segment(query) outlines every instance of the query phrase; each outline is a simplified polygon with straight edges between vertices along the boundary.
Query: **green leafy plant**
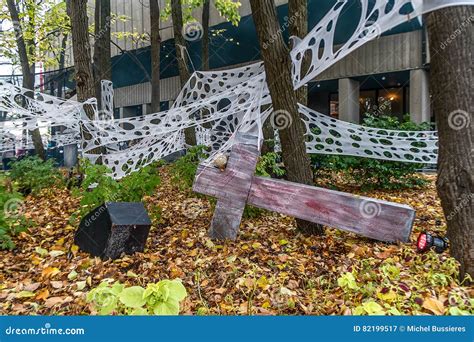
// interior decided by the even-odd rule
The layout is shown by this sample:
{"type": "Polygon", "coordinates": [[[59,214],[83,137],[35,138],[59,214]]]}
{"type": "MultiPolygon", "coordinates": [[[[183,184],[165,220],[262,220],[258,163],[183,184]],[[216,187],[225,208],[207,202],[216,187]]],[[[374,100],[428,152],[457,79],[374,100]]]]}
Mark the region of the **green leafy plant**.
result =
{"type": "Polygon", "coordinates": [[[194,146],[189,149],[184,156],[180,158],[170,165],[170,172],[172,179],[173,184],[177,185],[180,189],[184,190],[189,189],[192,187],[199,163],[201,161],[207,157],[206,147],[202,145],[197,145],[199,146],[194,146]]]}
{"type": "MultiPolygon", "coordinates": [[[[343,173],[345,180],[364,189],[400,189],[426,186],[426,181],[422,178],[416,175],[417,170],[422,168],[423,164],[381,160],[369,158],[347,156],[312,154],[311,158],[317,178],[328,176],[328,172],[334,171],[343,173]]],[[[414,131],[427,130],[431,129],[429,123],[417,124],[409,120],[409,116],[405,116],[402,122],[395,117],[389,116],[379,116],[367,114],[362,124],[365,126],[383,129],[414,131]]],[[[318,130],[316,127],[315,131],[317,134],[318,130]]]]}
{"type": "Polygon", "coordinates": [[[340,277],[339,277],[337,281],[338,285],[346,291],[351,291],[360,289],[359,288],[359,287],[354,276],[352,272],[346,272],[340,277]]]}
{"type": "Polygon", "coordinates": [[[118,282],[112,284],[107,281],[103,282],[89,292],[86,298],[88,302],[92,304],[95,310],[102,315],[116,314],[129,315],[175,315],[179,314],[180,308],[180,302],[186,298],[187,294],[186,290],[179,279],[173,280],[163,280],[156,283],[148,284],[146,288],[139,286],[126,287],[118,282]]]}
{"type": "Polygon", "coordinates": [[[354,315],[385,315],[385,311],[381,305],[371,300],[365,302],[361,305],[355,308],[354,313],[354,315]]]}
{"type": "Polygon", "coordinates": [[[11,170],[9,174],[11,178],[17,185],[19,191],[24,194],[28,194],[31,193],[36,194],[43,189],[63,184],[64,180],[61,174],[57,168],[55,168],[54,161],[50,159],[46,161],[41,160],[39,157],[34,156],[25,158],[19,161],[15,161],[10,164],[11,170]]]}
{"type": "Polygon", "coordinates": [[[94,208],[106,202],[116,201],[133,202],[140,202],[145,195],[151,195],[161,181],[156,168],[152,165],[146,166],[135,172],[130,174],[119,181],[116,180],[111,177],[111,170],[104,165],[96,165],[92,164],[86,159],[81,162],[81,169],[85,176],[80,188],[76,188],[73,193],[77,196],[82,196],[80,204],[81,204],[80,215],[82,216],[94,208]]]}
{"type": "Polygon", "coordinates": [[[280,178],[285,175],[286,172],[281,161],[281,157],[278,153],[274,152],[268,152],[260,157],[256,167],[256,175],[265,177],[269,177],[280,178]]]}
{"type": "Polygon", "coordinates": [[[12,237],[26,230],[28,226],[28,222],[21,213],[22,199],[21,194],[14,192],[10,192],[0,183],[0,249],[6,249],[11,250],[15,248],[15,244],[12,239],[12,237]]]}

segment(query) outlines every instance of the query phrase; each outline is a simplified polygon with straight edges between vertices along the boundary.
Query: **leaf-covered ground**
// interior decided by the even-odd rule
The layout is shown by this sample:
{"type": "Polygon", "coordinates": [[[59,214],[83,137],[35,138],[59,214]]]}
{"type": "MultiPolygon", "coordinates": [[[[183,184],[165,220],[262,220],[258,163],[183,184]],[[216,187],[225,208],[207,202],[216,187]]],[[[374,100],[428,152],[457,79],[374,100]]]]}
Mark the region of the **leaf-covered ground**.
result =
{"type": "MultiPolygon", "coordinates": [[[[70,216],[78,207],[78,200],[62,189],[50,189],[37,198],[28,197],[25,203],[25,215],[36,223],[29,231],[14,239],[18,249],[11,251],[0,251],[0,314],[95,314],[84,298],[89,290],[99,284],[103,279],[110,278],[129,285],[142,285],[168,278],[181,278],[189,294],[182,307],[183,314],[313,314],[473,314],[474,287],[461,286],[457,279],[458,265],[447,253],[439,255],[432,252],[422,255],[416,254],[415,241],[418,233],[423,230],[444,234],[445,224],[434,186],[434,177],[430,177],[430,185],[423,190],[373,191],[362,194],[391,201],[408,204],[416,209],[417,215],[411,243],[397,246],[378,242],[329,228],[325,237],[305,236],[297,233],[293,219],[274,213],[265,213],[260,218],[244,219],[238,241],[219,244],[210,240],[206,233],[212,214],[212,205],[208,200],[189,191],[180,191],[171,185],[167,172],[163,171],[163,183],[157,188],[156,195],[145,199],[150,210],[157,206],[162,207],[162,219],[152,227],[145,252],[113,261],[105,261],[89,257],[72,245],[75,227],[69,223],[70,216]]],[[[355,189],[345,187],[348,191],[359,192],[355,189]]]]}

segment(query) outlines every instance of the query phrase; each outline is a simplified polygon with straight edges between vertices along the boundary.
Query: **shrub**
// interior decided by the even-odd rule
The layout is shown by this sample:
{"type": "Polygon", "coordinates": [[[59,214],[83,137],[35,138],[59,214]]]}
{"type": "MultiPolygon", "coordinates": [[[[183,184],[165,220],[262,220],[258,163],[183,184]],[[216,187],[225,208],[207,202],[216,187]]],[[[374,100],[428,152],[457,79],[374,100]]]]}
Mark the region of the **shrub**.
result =
{"type": "MultiPolygon", "coordinates": [[[[321,176],[327,171],[342,171],[345,179],[365,189],[375,188],[388,189],[397,189],[410,188],[418,186],[422,186],[426,184],[425,180],[415,175],[416,171],[421,168],[423,164],[381,160],[369,158],[350,156],[330,155],[312,154],[311,158],[315,171],[316,175],[321,176]]],[[[414,131],[421,130],[430,130],[430,123],[417,124],[409,120],[409,116],[405,116],[404,121],[400,122],[396,117],[386,116],[376,116],[367,114],[362,125],[366,126],[385,129],[414,131]]]]}
{"type": "Polygon", "coordinates": [[[265,154],[260,157],[256,167],[256,175],[266,177],[280,178],[285,175],[286,172],[281,162],[281,158],[279,154],[275,152],[270,152],[265,154]]]}
{"type": "Polygon", "coordinates": [[[199,163],[204,159],[208,157],[208,155],[206,152],[206,147],[203,145],[197,145],[199,146],[194,146],[188,149],[185,155],[177,160],[171,164],[170,171],[171,175],[173,184],[177,185],[180,189],[185,190],[192,188],[192,187],[199,163]]]}
{"type": "Polygon", "coordinates": [[[0,186],[0,249],[7,249],[11,250],[15,248],[15,245],[12,239],[12,237],[27,229],[27,222],[21,213],[22,201],[22,197],[19,193],[6,191],[8,190],[1,183],[0,186]]]}
{"type": "Polygon", "coordinates": [[[105,281],[95,288],[90,291],[87,295],[87,301],[91,303],[96,311],[102,315],[116,314],[135,315],[175,315],[179,314],[180,308],[180,302],[186,298],[187,294],[186,290],[179,279],[173,280],[163,280],[156,283],[148,284],[146,288],[136,286],[126,287],[118,282],[111,284],[105,281]]]}
{"type": "MultiPolygon", "coordinates": [[[[268,152],[260,157],[256,167],[256,173],[255,171],[256,176],[279,178],[283,177],[286,173],[286,172],[281,161],[281,157],[278,153],[274,152],[268,152]]],[[[243,215],[244,218],[256,218],[263,214],[265,210],[250,205],[246,205],[243,215]]]]}
{"type": "Polygon", "coordinates": [[[80,188],[76,188],[73,193],[77,196],[82,196],[80,204],[81,205],[80,214],[82,216],[86,214],[91,210],[106,202],[140,202],[144,196],[152,194],[155,189],[160,183],[160,179],[157,169],[151,165],[146,166],[135,172],[130,174],[119,181],[116,180],[111,177],[111,170],[104,165],[96,165],[92,164],[87,160],[82,160],[80,165],[85,176],[80,188]]]}
{"type": "Polygon", "coordinates": [[[52,186],[62,184],[63,180],[62,176],[58,169],[54,167],[54,162],[52,159],[45,161],[41,160],[39,157],[33,156],[22,159],[22,160],[14,162],[9,165],[11,166],[10,177],[17,183],[19,191],[25,195],[31,193],[36,194],[41,190],[47,188],[51,188],[52,186]]]}

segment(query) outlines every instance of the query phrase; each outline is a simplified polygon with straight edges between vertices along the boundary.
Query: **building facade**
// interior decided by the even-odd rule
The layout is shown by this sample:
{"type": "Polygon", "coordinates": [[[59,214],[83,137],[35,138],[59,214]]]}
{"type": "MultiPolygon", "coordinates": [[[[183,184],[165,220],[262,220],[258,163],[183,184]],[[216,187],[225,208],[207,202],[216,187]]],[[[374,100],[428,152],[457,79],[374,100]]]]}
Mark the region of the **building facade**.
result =
{"type": "MultiPolygon", "coordinates": [[[[408,113],[414,122],[432,121],[429,87],[429,57],[424,27],[418,18],[397,27],[366,44],[325,71],[308,85],[308,106],[320,112],[347,121],[359,123],[367,112],[394,115],[400,118],[408,113]]],[[[114,105],[117,117],[129,117],[146,113],[151,100],[151,89],[150,80],[151,58],[148,36],[150,28],[148,0],[133,1],[129,0],[111,0],[112,13],[121,20],[114,20],[112,27],[113,42],[112,47],[112,78],[115,94],[114,105]]],[[[210,46],[210,69],[226,69],[260,60],[260,50],[248,0],[241,0],[241,21],[237,27],[225,21],[212,6],[210,23],[212,35],[210,46]]],[[[161,93],[162,109],[167,109],[179,92],[180,88],[171,20],[162,20],[161,25],[161,93]]],[[[346,6],[336,28],[335,43],[342,44],[357,24],[361,10],[357,0],[346,6]]],[[[313,27],[334,5],[337,0],[308,0],[309,28],[313,27]]],[[[201,63],[201,43],[199,39],[189,42],[190,69],[199,70],[201,63]]],[[[287,1],[276,0],[277,10],[284,37],[288,40],[288,8],[287,1]]],[[[71,68],[50,73],[46,80],[54,90],[54,80],[67,79],[66,86],[73,88],[71,68]]],[[[200,10],[195,10],[194,17],[199,20],[201,16],[200,10]]]]}

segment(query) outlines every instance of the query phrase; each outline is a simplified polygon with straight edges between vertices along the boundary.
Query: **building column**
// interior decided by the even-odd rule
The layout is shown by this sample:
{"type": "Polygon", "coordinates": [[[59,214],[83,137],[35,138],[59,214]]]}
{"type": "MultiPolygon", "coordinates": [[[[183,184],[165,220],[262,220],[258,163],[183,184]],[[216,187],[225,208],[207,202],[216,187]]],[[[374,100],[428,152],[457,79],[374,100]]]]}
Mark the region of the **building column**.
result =
{"type": "Polygon", "coordinates": [[[338,83],[339,91],[338,109],[339,113],[339,119],[345,121],[355,123],[359,123],[360,119],[360,115],[359,114],[360,110],[359,95],[359,82],[348,78],[339,79],[338,83]]]}
{"type": "Polygon", "coordinates": [[[409,104],[409,108],[410,118],[414,123],[430,122],[431,118],[430,93],[429,88],[429,77],[428,72],[423,69],[410,70],[409,104]]]}

